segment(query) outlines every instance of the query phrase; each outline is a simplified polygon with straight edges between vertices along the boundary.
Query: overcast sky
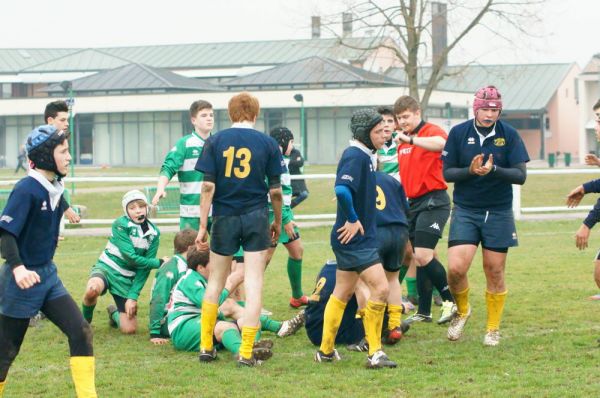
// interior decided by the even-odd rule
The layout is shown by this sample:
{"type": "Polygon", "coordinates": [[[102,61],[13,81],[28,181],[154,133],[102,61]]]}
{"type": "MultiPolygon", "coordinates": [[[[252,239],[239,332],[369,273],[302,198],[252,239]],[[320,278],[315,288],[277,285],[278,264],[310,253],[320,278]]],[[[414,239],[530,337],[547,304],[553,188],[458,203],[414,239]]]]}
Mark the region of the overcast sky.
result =
{"type": "MultiPolygon", "coordinates": [[[[196,1],[182,0],[105,0],[96,2],[65,0],[19,0],[0,2],[0,48],[94,47],[236,41],[310,38],[310,15],[326,15],[340,9],[338,0],[205,0],[196,1]]],[[[583,67],[592,56],[600,50],[596,40],[597,21],[600,17],[600,0],[548,0],[547,4],[539,14],[542,23],[531,28],[534,37],[518,35],[513,32],[505,32],[519,45],[509,44],[481,28],[474,32],[457,52],[451,56],[450,63],[457,64],[475,60],[482,64],[576,62],[583,67]]]]}

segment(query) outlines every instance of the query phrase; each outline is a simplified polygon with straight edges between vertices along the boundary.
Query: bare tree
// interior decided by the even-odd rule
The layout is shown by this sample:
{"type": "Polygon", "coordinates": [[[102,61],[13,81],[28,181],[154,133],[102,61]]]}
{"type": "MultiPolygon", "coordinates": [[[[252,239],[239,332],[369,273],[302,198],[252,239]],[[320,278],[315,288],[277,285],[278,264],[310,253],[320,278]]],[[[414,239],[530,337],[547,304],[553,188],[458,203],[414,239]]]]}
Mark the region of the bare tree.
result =
{"type": "MultiPolygon", "coordinates": [[[[530,27],[539,21],[537,14],[539,7],[547,0],[445,0],[450,34],[447,44],[436,57],[431,57],[427,44],[431,38],[432,18],[432,1],[424,0],[360,0],[344,4],[345,10],[353,16],[354,32],[371,34],[382,39],[373,42],[373,47],[358,47],[345,37],[337,35],[341,44],[356,49],[371,50],[384,47],[394,52],[405,71],[410,95],[420,101],[422,108],[427,108],[431,95],[443,78],[463,71],[455,69],[451,72],[445,67],[450,53],[477,27],[486,29],[498,37],[511,42],[511,37],[506,33],[510,31],[523,35],[532,35],[530,27]],[[419,73],[420,67],[429,63],[429,73],[426,77],[419,73]]],[[[339,14],[327,16],[323,25],[333,32],[333,22],[339,23],[339,14]]]]}

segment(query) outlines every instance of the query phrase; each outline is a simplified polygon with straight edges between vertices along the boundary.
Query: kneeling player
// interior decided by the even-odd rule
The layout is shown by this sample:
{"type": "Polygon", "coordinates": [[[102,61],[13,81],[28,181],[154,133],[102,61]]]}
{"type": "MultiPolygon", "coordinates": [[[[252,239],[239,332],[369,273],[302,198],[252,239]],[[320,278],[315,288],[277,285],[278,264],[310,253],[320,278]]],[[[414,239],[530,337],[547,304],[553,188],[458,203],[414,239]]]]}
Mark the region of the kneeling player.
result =
{"type": "Polygon", "coordinates": [[[67,335],[71,357],[70,364],[77,397],[96,397],[95,384],[95,360],[93,354],[91,327],[83,318],[76,304],[59,279],[53,258],[57,245],[60,223],[64,209],[60,204],[64,188],[61,178],[66,176],[71,159],[68,142],[68,133],[46,124],[35,129],[28,136],[26,148],[32,166],[29,175],[15,185],[0,219],[0,231],[1,237],[0,252],[6,263],[0,267],[0,396],[2,396],[8,371],[19,351],[29,324],[29,318],[41,311],[67,335]]]}
{"type": "Polygon", "coordinates": [[[118,218],[113,222],[111,237],[97,263],[92,269],[83,300],[82,311],[85,319],[91,323],[98,297],[109,291],[115,300],[116,306],[110,304],[108,308],[110,325],[119,328],[124,334],[132,334],[136,332],[137,326],[137,301],[140,293],[152,269],[159,268],[166,259],[160,259],[156,258],[159,243],[160,231],[147,218],[148,210],[147,199],[143,193],[136,190],[128,191],[123,197],[122,204],[125,215],[118,218]]]}
{"type": "Polygon", "coordinates": [[[156,345],[168,344],[169,336],[167,325],[167,314],[169,301],[172,290],[181,277],[187,272],[187,257],[188,249],[193,246],[198,231],[188,228],[177,233],[174,239],[174,249],[175,255],[167,262],[162,265],[156,272],[151,292],[151,296],[149,316],[149,320],[150,342],[156,345]]]}
{"type": "Polygon", "coordinates": [[[315,362],[329,362],[341,359],[335,348],[335,338],[347,303],[354,291],[359,278],[368,286],[370,292],[365,311],[366,338],[369,344],[367,368],[397,367],[396,363],[390,360],[381,348],[381,336],[382,323],[389,291],[387,279],[378,254],[375,217],[376,210],[375,151],[384,144],[382,117],[372,109],[364,109],[354,112],[351,119],[351,128],[353,136],[350,147],[345,150],[338,164],[335,191],[338,200],[336,222],[331,233],[331,243],[337,262],[336,285],[325,309],[322,341],[320,348],[315,355],[315,362]]]}

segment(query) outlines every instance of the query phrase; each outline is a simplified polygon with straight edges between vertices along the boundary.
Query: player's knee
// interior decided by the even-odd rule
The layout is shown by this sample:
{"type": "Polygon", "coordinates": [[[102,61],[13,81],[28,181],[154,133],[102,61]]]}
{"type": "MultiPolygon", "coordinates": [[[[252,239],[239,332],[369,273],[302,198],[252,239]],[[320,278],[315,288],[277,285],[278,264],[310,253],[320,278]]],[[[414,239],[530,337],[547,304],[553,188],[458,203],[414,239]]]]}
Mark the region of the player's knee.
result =
{"type": "Polygon", "coordinates": [[[389,294],[389,287],[387,283],[383,284],[383,283],[377,285],[372,289],[371,296],[374,301],[382,302],[386,301],[389,294]]]}
{"type": "Polygon", "coordinates": [[[95,284],[90,284],[89,286],[88,284],[86,291],[84,295],[84,299],[87,300],[93,300],[97,299],[100,295],[101,291],[99,287],[95,284]]]}

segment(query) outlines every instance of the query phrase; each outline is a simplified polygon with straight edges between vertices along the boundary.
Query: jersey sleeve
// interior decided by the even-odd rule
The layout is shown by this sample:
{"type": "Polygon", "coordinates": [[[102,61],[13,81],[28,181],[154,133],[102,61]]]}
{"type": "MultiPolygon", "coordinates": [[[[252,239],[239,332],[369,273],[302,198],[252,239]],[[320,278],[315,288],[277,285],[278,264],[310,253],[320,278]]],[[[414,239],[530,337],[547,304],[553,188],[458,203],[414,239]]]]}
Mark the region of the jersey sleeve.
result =
{"type": "Polygon", "coordinates": [[[287,169],[280,150],[274,139],[270,138],[268,141],[269,149],[269,155],[267,163],[266,172],[267,177],[271,177],[278,176],[282,174],[287,171],[287,169]]]}
{"type": "Polygon", "coordinates": [[[136,253],[132,242],[130,238],[126,227],[125,227],[117,220],[113,223],[112,232],[115,245],[118,247],[125,261],[139,270],[144,269],[154,269],[159,268],[160,264],[159,259],[155,258],[158,247],[158,236],[152,243],[147,253],[147,256],[141,256],[136,253]]]}
{"type": "Polygon", "coordinates": [[[0,227],[14,236],[18,238],[25,224],[33,204],[33,196],[16,187],[10,194],[6,205],[0,218],[0,227]]]}
{"type": "Polygon", "coordinates": [[[134,279],[130,288],[127,294],[127,299],[138,300],[140,293],[144,286],[148,278],[150,273],[150,269],[141,269],[137,270],[134,279]]]}
{"type": "Polygon", "coordinates": [[[510,140],[510,148],[508,148],[508,162],[511,167],[517,164],[529,162],[530,158],[529,157],[525,146],[521,138],[515,130],[514,137],[510,140]]]}
{"type": "Polygon", "coordinates": [[[342,156],[342,158],[339,163],[336,175],[335,185],[345,185],[349,187],[353,193],[357,192],[361,182],[361,168],[363,162],[358,159],[352,159],[346,156],[342,156]]]}
{"type": "Polygon", "coordinates": [[[206,174],[216,176],[216,162],[215,155],[214,142],[213,135],[207,139],[205,143],[201,154],[196,164],[195,169],[206,174]]]}
{"type": "Polygon", "coordinates": [[[184,142],[180,139],[175,145],[167,154],[164,161],[159,174],[166,177],[170,180],[174,176],[184,163],[185,157],[185,147],[184,142]]]}
{"type": "Polygon", "coordinates": [[[454,129],[452,129],[448,137],[441,156],[443,162],[445,167],[459,167],[458,161],[459,161],[458,155],[458,151],[456,149],[456,137],[458,133],[454,132],[453,134],[454,129]]]}
{"type": "Polygon", "coordinates": [[[155,279],[151,294],[150,308],[149,313],[149,330],[151,335],[160,335],[161,329],[161,322],[165,315],[165,310],[170,298],[170,293],[174,285],[175,276],[170,277],[168,273],[168,269],[173,267],[173,262],[175,262],[175,267],[177,260],[174,256],[169,262],[165,263],[157,273],[155,279]]]}

